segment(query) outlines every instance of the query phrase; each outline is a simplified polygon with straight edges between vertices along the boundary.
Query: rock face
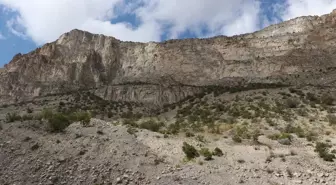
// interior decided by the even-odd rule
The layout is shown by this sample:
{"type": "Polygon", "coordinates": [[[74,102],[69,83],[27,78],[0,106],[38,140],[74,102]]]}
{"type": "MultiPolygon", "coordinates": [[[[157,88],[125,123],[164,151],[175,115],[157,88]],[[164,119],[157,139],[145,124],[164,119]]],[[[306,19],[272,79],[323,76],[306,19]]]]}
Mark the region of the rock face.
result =
{"type": "Polygon", "coordinates": [[[296,18],[264,29],[254,33],[231,37],[223,36],[205,39],[172,40],[160,43],[152,42],[146,43],[123,42],[114,38],[76,30],[63,34],[59,39],[25,55],[18,54],[13,59],[4,69],[0,70],[0,98],[2,102],[12,100],[25,99],[50,94],[89,89],[105,99],[121,101],[133,101],[160,105],[173,103],[181,100],[187,96],[202,92],[206,86],[220,86],[227,87],[257,83],[262,84],[276,83],[286,85],[332,85],[336,79],[334,73],[336,65],[336,31],[336,12],[321,16],[314,16],[296,18]]]}

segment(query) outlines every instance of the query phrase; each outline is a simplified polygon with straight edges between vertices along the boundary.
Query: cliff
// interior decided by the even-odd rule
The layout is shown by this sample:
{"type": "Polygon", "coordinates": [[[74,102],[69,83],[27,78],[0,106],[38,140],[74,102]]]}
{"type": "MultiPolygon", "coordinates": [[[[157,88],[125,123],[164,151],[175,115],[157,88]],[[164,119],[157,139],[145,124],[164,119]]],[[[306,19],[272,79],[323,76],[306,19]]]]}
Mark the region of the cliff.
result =
{"type": "Polygon", "coordinates": [[[0,97],[2,102],[14,100],[25,100],[38,96],[84,90],[90,90],[104,99],[119,101],[132,101],[160,105],[173,103],[179,101],[188,96],[204,91],[205,87],[212,86],[229,87],[253,84],[311,85],[327,86],[334,85],[336,64],[336,11],[320,17],[316,16],[301,17],[268,27],[258,32],[231,37],[223,36],[205,39],[172,40],[160,43],[153,42],[145,43],[123,42],[114,38],[78,30],[63,34],[59,39],[25,55],[18,54],[0,72],[0,97]]]}

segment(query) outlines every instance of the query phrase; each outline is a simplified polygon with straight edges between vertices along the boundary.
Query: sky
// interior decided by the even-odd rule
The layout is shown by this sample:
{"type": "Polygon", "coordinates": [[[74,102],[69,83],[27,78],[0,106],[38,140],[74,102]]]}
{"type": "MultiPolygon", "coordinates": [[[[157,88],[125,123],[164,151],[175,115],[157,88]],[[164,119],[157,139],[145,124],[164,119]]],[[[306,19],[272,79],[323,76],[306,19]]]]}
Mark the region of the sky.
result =
{"type": "Polygon", "coordinates": [[[55,41],[60,35],[73,29],[80,29],[95,33],[108,35],[124,41],[137,41],[144,42],[183,38],[203,38],[221,35],[231,36],[256,31],[268,26],[300,16],[313,15],[320,15],[329,13],[336,8],[336,0],[0,0],[0,67],[9,62],[15,54],[29,52],[46,43],[55,41]]]}

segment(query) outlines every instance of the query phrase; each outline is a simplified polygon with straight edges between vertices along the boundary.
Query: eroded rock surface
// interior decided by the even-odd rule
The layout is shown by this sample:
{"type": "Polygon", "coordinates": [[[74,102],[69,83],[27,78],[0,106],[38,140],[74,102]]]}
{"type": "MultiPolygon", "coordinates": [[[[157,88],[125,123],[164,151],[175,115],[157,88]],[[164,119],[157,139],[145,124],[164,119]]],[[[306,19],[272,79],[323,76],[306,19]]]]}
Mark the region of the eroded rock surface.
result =
{"type": "Polygon", "coordinates": [[[332,85],[335,79],[334,75],[336,54],[335,49],[336,36],[335,29],[336,14],[333,12],[320,17],[316,16],[301,17],[268,27],[263,30],[254,33],[231,37],[222,36],[206,39],[196,39],[172,40],[160,43],[151,42],[146,43],[123,42],[114,38],[76,30],[63,34],[59,39],[25,55],[18,54],[13,59],[0,73],[0,96],[2,101],[20,99],[25,99],[46,94],[61,93],[83,89],[90,89],[105,99],[142,102],[160,105],[174,103],[190,95],[202,92],[205,87],[214,85],[225,87],[255,83],[267,84],[276,83],[287,85],[332,85]]]}

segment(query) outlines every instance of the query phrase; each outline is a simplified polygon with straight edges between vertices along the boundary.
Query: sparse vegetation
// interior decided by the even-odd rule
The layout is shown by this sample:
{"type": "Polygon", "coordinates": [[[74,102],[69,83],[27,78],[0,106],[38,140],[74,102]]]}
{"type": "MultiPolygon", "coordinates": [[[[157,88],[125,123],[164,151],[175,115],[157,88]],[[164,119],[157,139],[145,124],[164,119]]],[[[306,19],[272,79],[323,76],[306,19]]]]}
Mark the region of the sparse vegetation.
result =
{"type": "Polygon", "coordinates": [[[70,121],[68,117],[61,113],[55,113],[57,114],[53,114],[48,120],[48,127],[49,131],[54,132],[62,132],[70,125],[70,121]]]}
{"type": "Polygon", "coordinates": [[[224,155],[223,154],[222,150],[217,147],[216,147],[213,152],[213,155],[216,156],[220,157],[224,155]]]}
{"type": "Polygon", "coordinates": [[[5,118],[7,123],[15,122],[16,121],[20,121],[21,120],[21,116],[15,112],[11,112],[13,113],[8,113],[6,114],[6,118],[5,118]]]}
{"type": "Polygon", "coordinates": [[[147,120],[149,121],[145,121],[140,124],[140,128],[150,130],[154,132],[158,132],[160,129],[160,128],[164,126],[164,123],[161,122],[157,122],[153,120],[147,120]]]}
{"type": "Polygon", "coordinates": [[[198,152],[203,156],[204,156],[204,160],[207,161],[212,160],[212,155],[213,155],[208,148],[200,148],[202,149],[198,152]]]}
{"type": "Polygon", "coordinates": [[[185,142],[184,141],[182,148],[182,149],[186,156],[189,160],[194,158],[199,157],[199,153],[198,152],[195,148],[195,147],[185,142]]]}
{"type": "Polygon", "coordinates": [[[332,114],[328,114],[327,117],[330,125],[336,125],[336,116],[332,114]]]}
{"type": "Polygon", "coordinates": [[[321,158],[325,160],[326,161],[332,162],[336,158],[335,154],[331,153],[329,153],[329,152],[331,145],[326,143],[321,142],[317,142],[315,148],[315,152],[317,152],[321,158]]]}

